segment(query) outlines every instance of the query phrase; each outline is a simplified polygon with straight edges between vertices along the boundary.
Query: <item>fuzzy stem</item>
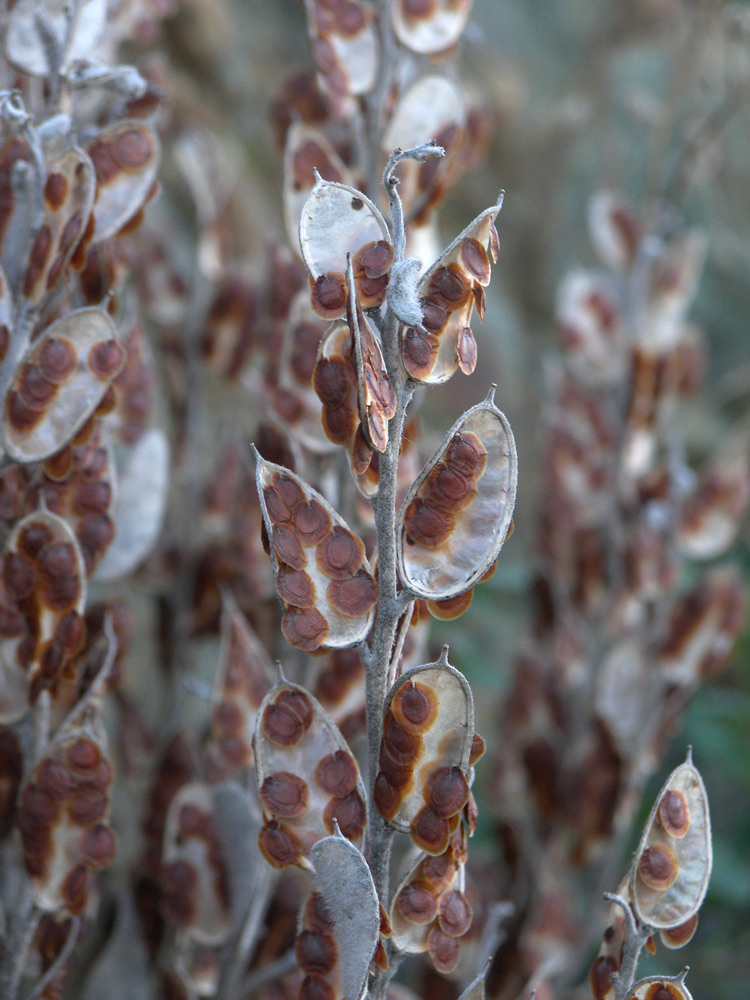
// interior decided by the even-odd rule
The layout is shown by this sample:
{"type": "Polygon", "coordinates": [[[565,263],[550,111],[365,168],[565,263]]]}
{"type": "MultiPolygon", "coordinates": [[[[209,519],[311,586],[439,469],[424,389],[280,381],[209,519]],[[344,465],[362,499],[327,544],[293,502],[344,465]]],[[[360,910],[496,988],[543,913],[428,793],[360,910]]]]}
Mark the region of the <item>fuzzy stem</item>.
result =
{"type": "Polygon", "coordinates": [[[605,897],[608,901],[616,903],[623,909],[626,925],[626,931],[623,949],[623,955],[619,971],[611,975],[611,982],[615,992],[613,1000],[626,1000],[636,979],[636,970],[641,951],[646,942],[654,930],[647,926],[639,927],[629,903],[617,894],[605,893],[605,897]]]}

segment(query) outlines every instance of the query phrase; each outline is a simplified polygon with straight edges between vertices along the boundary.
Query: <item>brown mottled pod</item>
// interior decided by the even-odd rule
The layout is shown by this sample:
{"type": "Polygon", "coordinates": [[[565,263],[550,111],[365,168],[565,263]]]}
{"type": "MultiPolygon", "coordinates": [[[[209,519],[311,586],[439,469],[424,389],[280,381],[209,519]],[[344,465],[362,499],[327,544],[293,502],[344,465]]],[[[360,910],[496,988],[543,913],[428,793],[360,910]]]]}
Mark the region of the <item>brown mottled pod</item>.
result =
{"type": "Polygon", "coordinates": [[[285,607],[281,630],[291,644],[308,652],[314,652],[320,648],[336,649],[351,646],[362,640],[370,630],[377,593],[371,568],[365,556],[364,545],[322,495],[289,470],[265,461],[257,454],[256,482],[266,528],[273,543],[271,555],[277,591],[285,607]],[[289,565],[296,572],[290,575],[289,565]]]}
{"type": "Polygon", "coordinates": [[[692,1000],[692,996],[685,985],[685,980],[688,970],[686,967],[677,977],[661,977],[655,976],[644,978],[634,984],[627,996],[627,1000],[692,1000]]]}
{"type": "Polygon", "coordinates": [[[326,181],[350,184],[351,178],[350,171],[323,132],[311,124],[299,120],[293,122],[287,130],[284,156],[283,183],[283,198],[284,218],[289,244],[293,247],[298,247],[298,236],[299,222],[305,202],[316,182],[315,169],[326,181]]]}
{"type": "MultiPolygon", "coordinates": [[[[355,258],[364,249],[381,242],[390,246],[390,235],[384,219],[376,207],[363,193],[347,185],[325,181],[319,176],[303,207],[299,227],[299,239],[302,256],[310,276],[312,308],[323,319],[334,319],[345,315],[348,294],[346,286],[347,254],[355,258]]],[[[355,283],[361,304],[364,309],[375,308],[385,299],[388,277],[387,271],[377,278],[369,278],[364,268],[359,278],[355,272],[355,283]]]]}
{"type": "Polygon", "coordinates": [[[396,0],[393,9],[393,24],[394,30],[401,44],[410,51],[423,55],[441,53],[455,45],[461,37],[466,26],[472,5],[471,0],[437,0],[430,3],[421,3],[414,0],[396,0]]]}
{"type": "Polygon", "coordinates": [[[608,268],[616,271],[632,267],[641,236],[639,224],[631,207],[617,193],[607,190],[602,190],[592,195],[588,207],[588,224],[591,241],[599,257],[608,268]]]}
{"type": "Polygon", "coordinates": [[[255,768],[265,819],[259,840],[261,851],[272,866],[282,869],[291,865],[310,867],[309,855],[314,843],[331,833],[337,821],[343,835],[355,843],[360,843],[366,822],[365,793],[356,761],[336,726],[318,702],[302,687],[280,680],[265,697],[257,714],[254,738],[255,768]]]}
{"type": "Polygon", "coordinates": [[[87,150],[95,169],[97,182],[94,208],[95,226],[92,242],[99,243],[114,235],[136,218],[151,196],[157,176],[160,159],[160,147],[157,135],[153,128],[142,120],[121,121],[109,126],[97,135],[87,150]]]}
{"type": "Polygon", "coordinates": [[[365,729],[365,669],[356,651],[350,648],[342,650],[333,650],[320,664],[313,691],[314,695],[329,714],[346,739],[350,740],[365,729]]]}
{"type": "Polygon", "coordinates": [[[466,412],[451,429],[441,447],[423,469],[404,500],[398,523],[398,557],[400,577],[405,587],[414,594],[431,602],[447,602],[470,590],[493,564],[508,534],[515,502],[517,479],[517,456],[513,434],[506,418],[493,404],[494,389],[485,401],[466,412]]]}
{"type": "Polygon", "coordinates": [[[337,95],[364,95],[371,91],[375,83],[378,65],[378,38],[370,5],[362,0],[333,5],[321,0],[304,0],[307,10],[312,52],[327,89],[337,95]]]}
{"type": "Polygon", "coordinates": [[[619,301],[610,282],[600,274],[576,270],[565,278],[558,289],[556,311],[559,334],[565,349],[566,362],[581,381],[588,385],[605,386],[623,378],[626,369],[628,344],[619,301]]]}
{"type": "MultiPolygon", "coordinates": [[[[612,901],[608,909],[607,922],[598,954],[589,971],[589,983],[593,1000],[614,1000],[614,987],[611,982],[611,976],[620,970],[626,933],[626,924],[623,910],[619,903],[612,901]]],[[[630,905],[631,901],[629,875],[619,885],[616,895],[630,905]]]]}
{"type": "Polygon", "coordinates": [[[686,761],[672,772],[661,791],[646,824],[635,858],[631,875],[631,891],[635,912],[642,922],[661,930],[682,927],[697,913],[705,895],[711,870],[712,858],[708,801],[703,783],[689,752],[686,761]]]}
{"type": "Polygon", "coordinates": [[[502,203],[502,196],[497,204],[481,213],[457,238],[421,278],[417,287],[423,313],[422,330],[406,326],[402,332],[401,353],[404,365],[411,378],[421,383],[436,384],[446,381],[460,368],[466,373],[473,371],[476,361],[476,345],[469,326],[475,303],[482,318],[484,310],[484,288],[490,281],[490,259],[485,247],[490,246],[492,257],[496,261],[499,244],[494,222],[502,203]]]}

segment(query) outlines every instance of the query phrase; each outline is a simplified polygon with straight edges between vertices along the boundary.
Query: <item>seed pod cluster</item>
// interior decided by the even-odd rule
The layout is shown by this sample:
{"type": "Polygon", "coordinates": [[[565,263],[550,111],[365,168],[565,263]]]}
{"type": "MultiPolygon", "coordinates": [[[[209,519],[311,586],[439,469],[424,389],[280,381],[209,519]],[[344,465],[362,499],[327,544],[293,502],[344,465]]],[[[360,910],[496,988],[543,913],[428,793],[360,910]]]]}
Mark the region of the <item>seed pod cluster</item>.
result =
{"type": "Polygon", "coordinates": [[[152,127],[143,121],[133,120],[118,122],[104,129],[89,146],[87,151],[96,172],[96,191],[94,209],[95,229],[92,242],[99,243],[118,233],[126,226],[134,226],[140,219],[143,209],[156,190],[160,153],[158,137],[152,127]]]}
{"type": "Polygon", "coordinates": [[[475,304],[481,320],[484,315],[486,300],[484,289],[490,282],[491,265],[486,246],[490,247],[493,263],[497,260],[499,241],[494,221],[501,207],[501,199],[498,204],[480,214],[457,238],[420,279],[417,288],[423,314],[421,328],[407,327],[402,331],[401,348],[403,363],[409,375],[418,382],[436,384],[446,381],[460,368],[467,375],[474,370],[477,358],[477,347],[470,325],[475,304]]]}
{"type": "Polygon", "coordinates": [[[705,895],[711,870],[712,858],[708,802],[703,782],[688,753],[688,759],[672,772],[661,791],[647,822],[635,858],[631,878],[631,890],[635,912],[643,923],[661,929],[681,927],[697,913],[705,895]]]}
{"type": "Polygon", "coordinates": [[[281,680],[265,698],[257,716],[254,743],[256,774],[265,820],[259,839],[259,846],[265,858],[274,868],[284,868],[294,865],[309,866],[309,855],[314,843],[333,832],[335,819],[343,835],[354,843],[360,843],[366,822],[365,794],[357,763],[336,726],[315,699],[302,688],[281,680]]]}
{"type": "Polygon", "coordinates": [[[379,62],[377,33],[371,4],[365,0],[305,0],[311,43],[311,51],[317,65],[323,87],[336,96],[367,94],[374,86],[379,62]]]}
{"type": "Polygon", "coordinates": [[[207,752],[211,780],[223,780],[235,776],[252,763],[252,740],[257,712],[264,698],[273,685],[274,672],[266,651],[227,590],[222,597],[221,643],[219,655],[219,667],[212,697],[211,726],[207,752]]]}
{"type": "Polygon", "coordinates": [[[3,580],[7,594],[22,617],[22,623],[13,616],[5,628],[14,634],[6,637],[5,656],[13,657],[26,673],[25,685],[29,700],[33,705],[42,689],[54,687],[83,643],[84,629],[82,616],[86,594],[86,578],[84,562],[78,542],[66,522],[52,513],[43,511],[29,515],[18,522],[7,543],[3,563],[3,580]]]}
{"type": "Polygon", "coordinates": [[[451,841],[445,852],[437,856],[422,855],[400,884],[391,905],[390,918],[394,943],[399,949],[408,953],[428,952],[435,968],[442,973],[450,973],[456,968],[460,955],[460,938],[468,932],[472,923],[473,911],[464,893],[464,871],[465,851],[458,833],[451,841]]]}
{"type": "Polygon", "coordinates": [[[406,48],[421,55],[435,55],[451,48],[458,42],[465,29],[473,4],[472,0],[434,0],[426,3],[422,0],[396,0],[393,7],[393,27],[399,42],[406,48]]]}
{"type": "Polygon", "coordinates": [[[85,906],[92,873],[108,866],[114,858],[116,847],[115,835],[108,823],[109,795],[113,780],[113,771],[100,735],[80,730],[77,734],[56,743],[47,752],[32,773],[21,795],[16,820],[22,838],[24,863],[30,878],[35,903],[43,910],[52,912],[63,906],[73,915],[81,913],[85,906]]]}
{"type": "Polygon", "coordinates": [[[447,663],[447,647],[440,661],[407,671],[393,686],[387,700],[374,801],[381,815],[398,829],[409,833],[413,842],[428,855],[443,855],[460,822],[461,814],[469,799],[468,771],[474,732],[474,709],[471,691],[463,675],[447,663]]]}
{"type": "Polygon", "coordinates": [[[3,429],[6,450],[15,460],[25,463],[46,459],[60,450],[78,433],[92,414],[102,403],[112,381],[123,367],[125,356],[112,322],[106,312],[92,307],[74,311],[50,326],[30,347],[6,393],[3,429]]]}
{"type": "Polygon", "coordinates": [[[292,645],[312,653],[321,648],[341,648],[356,644],[366,636],[371,626],[377,590],[370,566],[365,556],[364,545],[323,497],[290,471],[264,460],[258,454],[256,480],[267,534],[270,542],[276,589],[284,605],[282,632],[292,645]]]}
{"type": "Polygon", "coordinates": [[[494,405],[491,393],[487,400],[467,411],[450,430],[442,446],[423,469],[404,501],[398,523],[398,558],[401,581],[412,593],[431,601],[447,601],[464,593],[480,580],[493,564],[509,532],[515,502],[517,478],[517,456],[513,435],[507,419],[494,405]]]}
{"type": "Polygon", "coordinates": [[[170,804],[165,825],[161,875],[163,912],[166,919],[184,930],[194,940],[205,945],[218,945],[224,941],[230,930],[230,894],[227,870],[215,817],[214,792],[210,786],[194,782],[181,787],[170,804]]]}
{"type": "Polygon", "coordinates": [[[379,306],[384,301],[393,255],[393,251],[387,226],[376,206],[360,191],[346,185],[324,181],[319,178],[306,201],[300,218],[299,239],[302,256],[310,276],[312,310],[323,319],[334,319],[345,315],[347,298],[347,257],[351,256],[355,284],[361,307],[366,310],[379,306]]]}

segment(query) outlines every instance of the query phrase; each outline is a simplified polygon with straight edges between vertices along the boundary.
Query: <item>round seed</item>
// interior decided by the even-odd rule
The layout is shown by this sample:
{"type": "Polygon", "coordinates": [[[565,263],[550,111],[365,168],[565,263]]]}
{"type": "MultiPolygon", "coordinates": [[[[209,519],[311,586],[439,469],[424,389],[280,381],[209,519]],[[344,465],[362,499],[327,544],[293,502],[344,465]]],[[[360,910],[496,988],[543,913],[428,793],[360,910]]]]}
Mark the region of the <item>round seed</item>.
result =
{"type": "Polygon", "coordinates": [[[409,374],[416,378],[424,378],[430,375],[434,368],[438,357],[439,345],[438,338],[431,333],[409,328],[404,335],[402,349],[404,364],[409,374]]]}
{"type": "Polygon", "coordinates": [[[356,617],[367,614],[375,604],[377,599],[377,586],[373,577],[363,567],[353,576],[345,580],[332,580],[327,589],[326,595],[331,604],[345,616],[356,617]]]}
{"type": "Polygon", "coordinates": [[[454,527],[454,520],[452,516],[439,508],[434,502],[420,497],[415,497],[410,504],[406,512],[404,523],[405,530],[407,534],[407,542],[417,543],[431,550],[441,547],[450,536],[454,527]]]}
{"type": "Polygon", "coordinates": [[[259,848],[264,857],[273,868],[282,869],[296,864],[302,853],[300,844],[294,834],[281,824],[271,821],[262,827],[258,840],[259,848]]]}
{"type": "Polygon", "coordinates": [[[125,169],[136,171],[145,166],[151,157],[152,151],[151,143],[147,134],[142,130],[135,128],[128,128],[115,137],[111,144],[112,156],[119,165],[125,169]]]}
{"type": "Polygon", "coordinates": [[[679,863],[673,850],[665,844],[658,843],[650,846],[643,851],[638,861],[638,873],[643,882],[651,888],[658,890],[665,890],[673,884],[679,873],[679,863]]]}
{"type": "Polygon", "coordinates": [[[399,893],[395,905],[403,917],[411,923],[420,925],[429,923],[434,919],[438,909],[438,900],[430,887],[419,881],[408,883],[399,893]]]}
{"type": "Polygon", "coordinates": [[[65,381],[75,368],[76,362],[76,350],[70,341],[65,338],[49,337],[43,343],[39,351],[37,363],[44,378],[54,384],[60,384],[65,381]]]}
{"type": "Polygon", "coordinates": [[[392,820],[398,811],[402,801],[402,797],[386,775],[382,772],[377,775],[374,787],[374,802],[381,816],[386,820],[392,820]]]}
{"type": "Polygon", "coordinates": [[[289,772],[280,771],[266,777],[260,789],[261,801],[268,812],[276,818],[292,818],[300,815],[307,807],[309,794],[307,785],[303,779],[296,775],[289,772]]]}
{"type": "Polygon", "coordinates": [[[457,939],[446,935],[437,927],[433,927],[429,933],[427,941],[428,952],[437,971],[446,974],[454,970],[457,966],[460,952],[460,946],[457,939]]]}
{"type": "Polygon", "coordinates": [[[313,310],[324,318],[333,318],[342,315],[346,304],[347,296],[345,276],[337,271],[319,276],[314,282],[311,289],[311,302],[313,310]]]}
{"type": "Polygon", "coordinates": [[[310,502],[297,504],[292,513],[292,523],[301,542],[307,546],[316,545],[323,541],[331,530],[332,524],[331,517],[319,502],[312,500],[310,502]]]}
{"type": "Polygon", "coordinates": [[[69,872],[61,888],[61,895],[70,913],[76,915],[82,911],[86,902],[88,878],[88,870],[84,865],[79,864],[69,872]]]}
{"type": "Polygon", "coordinates": [[[322,403],[330,409],[335,409],[344,402],[352,386],[348,369],[344,362],[338,358],[320,358],[316,364],[313,375],[313,386],[322,403]]]}
{"type": "Polygon", "coordinates": [[[362,834],[366,821],[366,810],[365,805],[358,791],[354,790],[345,797],[331,799],[324,812],[324,822],[329,832],[333,833],[333,819],[336,819],[342,834],[349,839],[356,839],[362,834]]]}
{"type": "Polygon", "coordinates": [[[434,773],[428,781],[424,790],[425,798],[435,815],[445,818],[450,818],[460,812],[468,802],[469,796],[469,788],[468,783],[460,768],[455,766],[442,768],[434,773]]]}
{"type": "Polygon", "coordinates": [[[425,806],[420,811],[413,819],[410,826],[410,835],[413,842],[427,854],[436,855],[444,853],[448,846],[450,839],[450,828],[448,820],[438,816],[429,807],[425,806]]]}
{"type": "Polygon", "coordinates": [[[684,795],[679,790],[669,789],[664,794],[659,805],[658,814],[659,821],[664,830],[671,836],[675,838],[682,838],[688,831],[690,824],[690,814],[688,805],[684,795]]]}
{"type": "Polygon", "coordinates": [[[339,525],[335,525],[330,534],[318,547],[316,551],[316,559],[318,567],[329,578],[339,580],[347,580],[355,574],[364,560],[364,547],[361,541],[347,529],[339,525]]]}
{"type": "Polygon", "coordinates": [[[419,682],[407,681],[400,688],[392,701],[391,708],[399,724],[411,734],[418,735],[426,731],[434,722],[437,712],[437,700],[433,691],[419,682]]]}
{"type": "Polygon", "coordinates": [[[286,609],[282,618],[281,627],[282,633],[291,645],[310,653],[314,652],[322,646],[328,636],[329,628],[327,621],[316,608],[303,609],[291,607],[286,609]]]}
{"type": "Polygon", "coordinates": [[[460,937],[467,933],[471,925],[473,917],[473,911],[463,893],[454,888],[443,893],[440,899],[438,915],[438,920],[440,928],[445,934],[451,937],[460,937]]]}
{"type": "Polygon", "coordinates": [[[490,262],[487,252],[482,244],[470,236],[463,241],[459,253],[460,261],[472,277],[483,286],[489,284],[490,278],[490,262]]]}
{"type": "Polygon", "coordinates": [[[79,849],[79,855],[82,861],[90,868],[97,870],[104,868],[111,863],[114,858],[116,850],[116,839],[113,831],[109,826],[102,824],[97,824],[82,836],[79,849]]]}
{"type": "Polygon", "coordinates": [[[323,974],[329,972],[335,965],[337,958],[336,947],[333,939],[329,936],[320,934],[310,930],[304,930],[298,936],[295,943],[295,951],[299,965],[305,972],[323,974]]]}
{"type": "Polygon", "coordinates": [[[287,566],[282,565],[277,575],[276,586],[278,594],[286,603],[298,608],[311,608],[315,605],[316,596],[314,584],[310,577],[302,570],[294,570],[287,566]]]}
{"type": "Polygon", "coordinates": [[[316,768],[314,777],[317,784],[325,791],[338,798],[343,798],[353,791],[356,786],[358,775],[358,769],[355,761],[351,754],[344,750],[339,750],[322,758],[316,768]]]}

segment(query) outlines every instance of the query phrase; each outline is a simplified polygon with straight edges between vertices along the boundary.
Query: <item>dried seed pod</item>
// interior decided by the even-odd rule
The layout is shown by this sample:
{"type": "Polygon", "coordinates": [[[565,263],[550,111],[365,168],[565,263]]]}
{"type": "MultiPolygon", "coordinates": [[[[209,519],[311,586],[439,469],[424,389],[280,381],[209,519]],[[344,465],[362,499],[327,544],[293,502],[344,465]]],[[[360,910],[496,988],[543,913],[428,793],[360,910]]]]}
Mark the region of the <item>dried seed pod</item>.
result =
{"type": "Polygon", "coordinates": [[[472,6],[472,0],[396,0],[393,9],[393,27],[399,42],[410,51],[421,54],[433,54],[442,52],[454,46],[460,39],[465,29],[472,6]]]}
{"type": "Polygon", "coordinates": [[[39,461],[56,453],[76,435],[101,403],[111,383],[124,364],[124,352],[118,342],[116,331],[106,311],[93,308],[76,310],[50,326],[29,348],[6,392],[3,430],[7,452],[20,463],[39,461]]]}
{"type": "Polygon", "coordinates": [[[347,303],[347,321],[354,345],[358,379],[358,404],[360,421],[365,440],[374,450],[385,453],[388,443],[388,423],[396,411],[396,396],[387,373],[378,334],[372,328],[361,309],[354,284],[353,271],[350,266],[347,273],[348,298],[347,303]]]}
{"type": "Polygon", "coordinates": [[[637,327],[640,343],[646,349],[661,354],[673,351],[684,335],[686,312],[695,295],[706,255],[706,245],[704,237],[697,232],[689,232],[668,244],[660,256],[655,259],[649,272],[648,300],[643,320],[637,327]]]}
{"type": "Polygon", "coordinates": [[[610,282],[598,274],[576,270],[567,276],[558,288],[556,310],[559,334],[566,352],[566,361],[577,377],[587,385],[608,385],[623,378],[626,368],[626,354],[628,346],[619,301],[610,282]]]}
{"type": "Polygon", "coordinates": [[[605,265],[615,271],[624,270],[632,266],[641,236],[640,226],[630,206],[612,191],[599,191],[591,197],[588,207],[588,221],[590,237],[595,250],[605,265]]]}
{"type": "Polygon", "coordinates": [[[320,664],[313,691],[314,695],[329,714],[348,741],[365,729],[365,669],[356,651],[349,648],[341,650],[333,650],[320,664]]]}
{"type": "Polygon", "coordinates": [[[343,834],[354,843],[360,843],[366,820],[364,789],[356,762],[338,729],[319,703],[301,687],[282,680],[266,695],[257,714],[254,741],[257,780],[264,809],[265,823],[258,842],[264,857],[273,867],[284,868],[295,864],[309,868],[310,851],[317,841],[331,833],[336,819],[343,834]]]}
{"type": "Polygon", "coordinates": [[[273,541],[272,560],[277,591],[285,606],[281,630],[291,644],[312,653],[320,648],[342,648],[356,644],[366,636],[371,626],[377,592],[370,566],[365,557],[364,545],[323,497],[290,471],[266,461],[257,455],[256,481],[267,532],[273,541]],[[306,596],[300,607],[295,595],[304,592],[306,596]],[[285,564],[298,572],[292,580],[285,564]],[[286,503],[285,496],[291,493],[296,499],[286,503]]]}
{"type": "Polygon", "coordinates": [[[470,688],[462,675],[447,663],[447,646],[438,662],[410,670],[398,680],[389,693],[386,706],[379,772],[376,783],[375,801],[381,814],[399,830],[409,831],[415,843],[427,854],[441,854],[446,850],[451,834],[451,820],[461,812],[468,798],[466,775],[472,745],[474,708],[470,688]]]}
{"type": "MultiPolygon", "coordinates": [[[[614,987],[611,982],[612,974],[619,971],[622,965],[624,944],[626,936],[626,922],[622,907],[613,900],[608,909],[607,922],[599,952],[589,972],[589,983],[593,1000],[614,1000],[614,987]]],[[[618,887],[616,895],[630,905],[631,900],[629,876],[618,887]]]]}
{"type": "Polygon", "coordinates": [[[181,927],[195,942],[215,946],[221,944],[230,932],[230,890],[226,864],[215,816],[214,790],[210,786],[195,782],[183,786],[171,802],[166,819],[162,860],[163,906],[165,919],[181,927]]]}
{"type": "Polygon", "coordinates": [[[672,772],[661,791],[649,817],[635,859],[631,876],[631,890],[635,912],[643,923],[659,929],[668,929],[684,925],[698,910],[704,898],[710,875],[712,859],[708,802],[703,782],[688,753],[686,761],[672,772]]]}
{"type": "Polygon", "coordinates": [[[154,192],[160,159],[160,147],[157,135],[153,128],[142,120],[118,121],[98,134],[87,150],[95,168],[97,184],[94,208],[95,228],[91,242],[99,243],[111,237],[136,218],[154,192]]]}
{"type": "Polygon", "coordinates": [[[708,559],[723,555],[736,538],[750,500],[750,472],[747,455],[747,442],[744,434],[732,436],[723,443],[718,453],[701,475],[694,489],[686,498],[680,511],[678,531],[678,542],[681,552],[691,559],[708,559]]]}
{"type": "Polygon", "coordinates": [[[345,315],[347,295],[346,280],[347,256],[351,254],[357,291],[362,308],[371,309],[381,304],[385,297],[392,252],[388,229],[378,209],[363,193],[349,186],[318,179],[305,204],[300,218],[299,239],[303,259],[310,275],[312,308],[323,319],[333,319],[345,315]],[[381,274],[371,278],[360,260],[367,251],[382,245],[386,258],[377,269],[381,274]]]}
{"type": "Polygon", "coordinates": [[[685,979],[688,969],[686,968],[677,977],[663,977],[653,976],[639,980],[631,989],[627,996],[627,1000],[692,1000],[692,996],[685,985],[685,979]]]}
{"type": "Polygon", "coordinates": [[[499,241],[494,222],[502,203],[502,195],[497,204],[481,213],[455,240],[421,278],[417,287],[423,314],[421,329],[411,327],[403,329],[401,343],[402,360],[409,375],[418,382],[436,384],[446,381],[460,368],[468,374],[474,369],[470,358],[477,360],[470,329],[471,319],[475,303],[482,319],[484,310],[484,288],[490,282],[490,258],[485,250],[488,245],[494,262],[497,258],[499,241]]]}
{"type": "Polygon", "coordinates": [[[365,95],[374,87],[378,66],[378,44],[377,33],[371,4],[362,0],[339,0],[306,0],[305,5],[307,10],[312,52],[325,87],[337,95],[365,95]]]}
{"type": "Polygon", "coordinates": [[[325,180],[330,182],[350,184],[352,179],[349,170],[333,146],[320,129],[301,121],[293,121],[287,132],[284,157],[284,178],[283,199],[284,217],[288,239],[291,246],[298,251],[298,238],[299,222],[305,201],[316,182],[315,171],[325,180]]]}
{"type": "MultiPolygon", "coordinates": [[[[44,7],[45,27],[54,37],[57,51],[64,55],[66,61],[58,69],[63,70],[76,60],[89,58],[105,28],[107,19],[107,0],[83,0],[80,10],[72,18],[65,0],[48,0],[44,7]]],[[[20,0],[13,7],[9,16],[5,44],[5,51],[10,61],[19,69],[36,76],[46,76],[52,72],[42,34],[36,27],[36,16],[39,5],[33,0],[20,0]]]]}
{"type": "Polygon", "coordinates": [[[507,536],[515,502],[517,478],[517,456],[513,435],[506,418],[493,404],[494,390],[485,401],[466,412],[450,430],[441,448],[425,466],[404,500],[399,519],[398,550],[399,572],[403,584],[414,594],[431,601],[445,601],[462,594],[476,584],[495,560],[507,536]]]}

